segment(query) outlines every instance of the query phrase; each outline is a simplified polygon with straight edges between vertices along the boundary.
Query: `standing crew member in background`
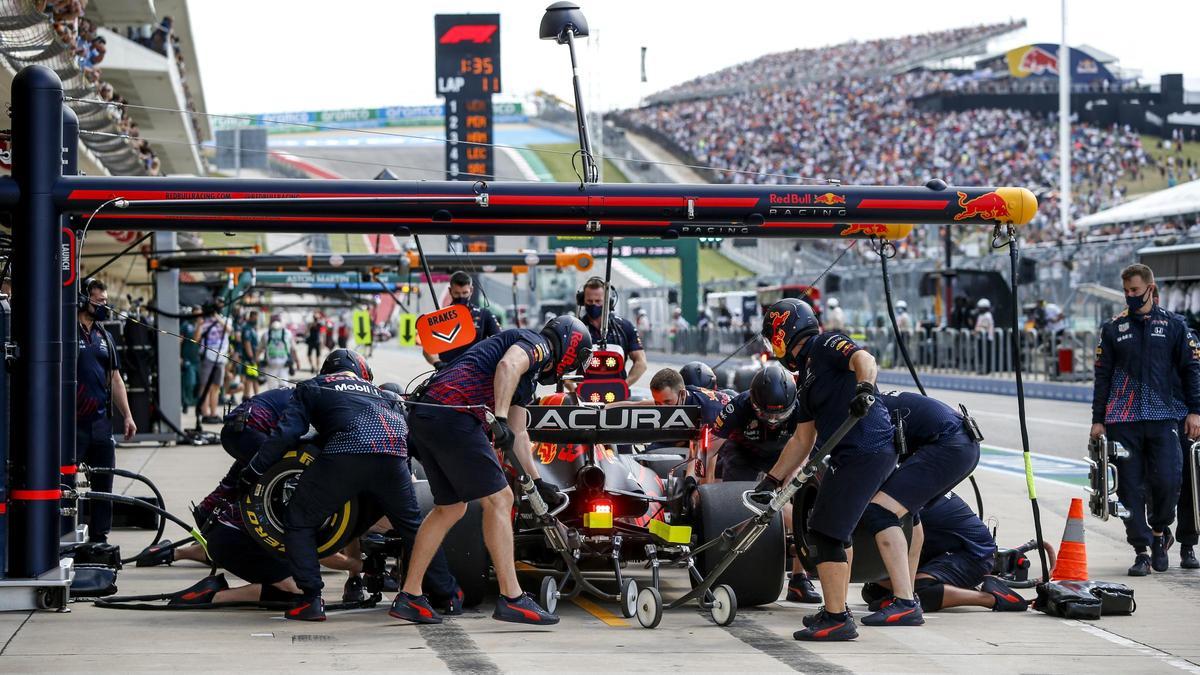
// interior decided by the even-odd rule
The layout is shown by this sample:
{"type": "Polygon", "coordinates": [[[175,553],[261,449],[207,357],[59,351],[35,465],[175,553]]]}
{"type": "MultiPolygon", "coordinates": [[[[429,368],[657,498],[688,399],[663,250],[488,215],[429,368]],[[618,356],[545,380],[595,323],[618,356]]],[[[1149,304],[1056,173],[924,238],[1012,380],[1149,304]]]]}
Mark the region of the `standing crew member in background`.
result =
{"type": "Polygon", "coordinates": [[[1135,561],[1127,573],[1136,577],[1169,568],[1167,551],[1173,542],[1169,529],[1174,519],[1182,478],[1182,472],[1178,420],[1182,418],[1186,438],[1200,438],[1200,365],[1193,345],[1189,345],[1186,324],[1155,302],[1153,270],[1143,264],[1126,266],[1121,275],[1128,308],[1101,326],[1101,337],[1096,353],[1091,438],[1103,436],[1121,443],[1131,455],[1114,461],[1120,473],[1117,496],[1130,513],[1125,522],[1128,543],[1135,548],[1135,561]],[[1180,383],[1178,396],[1172,394],[1176,377],[1180,383]]]}
{"type": "MultiPolygon", "coordinates": [[[[648,367],[644,349],[640,336],[635,326],[629,321],[615,314],[616,300],[616,290],[612,289],[609,298],[608,326],[604,333],[604,341],[608,350],[622,353],[627,363],[628,371],[626,378],[627,385],[631,387],[637,382],[648,367]]],[[[581,316],[588,329],[593,345],[598,346],[602,341],[601,322],[603,315],[605,296],[605,281],[599,277],[590,277],[576,295],[576,301],[580,308],[581,316]]]]}
{"type": "Polygon", "coordinates": [[[846,322],[844,310],[840,307],[840,303],[836,297],[830,297],[827,303],[827,310],[822,318],[822,329],[825,331],[833,331],[844,332],[846,329],[846,322]]]}
{"type": "MultiPolygon", "coordinates": [[[[749,391],[740,393],[725,406],[714,424],[714,436],[725,441],[710,453],[711,463],[708,475],[723,481],[759,481],[763,473],[769,471],[779,459],[781,451],[792,437],[800,421],[800,409],[796,404],[797,386],[793,375],[777,365],[770,365],[754,375],[749,391]]],[[[817,603],[821,599],[797,556],[793,558],[793,569],[788,582],[787,601],[817,603]]],[[[785,510],[785,525],[790,525],[792,510],[785,510]]]]}
{"type": "Polygon", "coordinates": [[[522,467],[534,481],[540,495],[551,508],[562,502],[558,487],[542,480],[532,456],[525,407],[533,401],[537,384],[556,384],[567,374],[577,371],[590,359],[591,341],[581,321],[567,314],[550,320],[539,334],[527,329],[509,329],[477,344],[450,365],[432,376],[409,414],[410,439],[424,467],[435,504],[420,527],[402,592],[397,595],[390,616],[420,623],[441,623],[441,619],[422,593],[421,577],[433,554],[451,528],[465,514],[468,502],[480,500],[483,510],[483,536],[494,567],[500,592],[492,618],[502,621],[546,625],[558,623],[558,617],[544,610],[530,595],[522,591],[516,574],[512,525],[514,496],[494,449],[510,447],[522,467]],[[489,442],[486,409],[493,411],[495,419],[489,442]]]}
{"type": "Polygon", "coordinates": [[[465,272],[460,270],[451,275],[449,287],[450,302],[454,305],[464,305],[469,309],[475,328],[475,339],[471,344],[442,352],[436,355],[423,352],[426,361],[440,370],[465,353],[474,345],[501,332],[499,322],[490,309],[478,306],[470,301],[473,294],[473,279],[465,272]]]}
{"type": "MultiPolygon", "coordinates": [[[[1192,450],[1193,440],[1188,438],[1185,419],[1179,421],[1178,431],[1182,455],[1182,476],[1180,494],[1177,507],[1177,515],[1178,523],[1176,533],[1180,546],[1180,569],[1200,569],[1200,560],[1196,558],[1195,547],[1199,541],[1200,523],[1197,517],[1193,487],[1198,479],[1195,473],[1197,469],[1195,456],[1192,450]]],[[[1174,398],[1176,407],[1184,401],[1183,392],[1184,379],[1180,376],[1181,372],[1177,370],[1173,379],[1174,398]]],[[[1200,340],[1195,331],[1189,328],[1188,333],[1188,345],[1193,353],[1193,358],[1200,360],[1200,340]]]]}
{"type": "Polygon", "coordinates": [[[309,370],[317,373],[321,347],[323,325],[318,312],[314,313],[312,321],[308,326],[306,337],[307,355],[309,362],[309,370]]]}
{"type": "Polygon", "coordinates": [[[983,373],[990,373],[992,368],[993,343],[995,336],[995,323],[991,308],[990,300],[982,297],[977,303],[977,311],[973,331],[978,341],[978,368],[981,368],[983,373]]]}
{"type": "Polygon", "coordinates": [[[257,311],[251,311],[243,323],[238,340],[238,359],[241,363],[237,370],[243,377],[242,401],[248,400],[258,393],[259,388],[257,366],[257,359],[259,351],[259,342],[257,328],[259,315],[257,311]]]}
{"type": "MultiPolygon", "coordinates": [[[[854,428],[829,452],[829,464],[810,515],[809,535],[812,558],[816,561],[826,605],[816,614],[804,618],[805,628],[793,634],[796,640],[839,641],[856,639],[858,632],[846,606],[850,574],[847,552],[852,543],[852,534],[870,501],[895,467],[897,458],[893,442],[894,431],[885,406],[873,404],[877,367],[874,358],[841,332],[823,332],[810,306],[799,299],[785,299],[770,306],[764,313],[762,332],[783,367],[802,374],[798,403],[800,414],[796,430],[781,452],[780,458],[760,483],[756,491],[778,490],[807,460],[817,441],[824,445],[850,414],[860,418],[854,428]]],[[[917,603],[912,598],[895,601],[914,611],[886,625],[909,625],[923,622],[917,603]]]]}
{"type": "Polygon", "coordinates": [[[199,374],[199,383],[200,391],[198,409],[202,423],[211,424],[221,423],[221,419],[217,415],[219,400],[225,374],[225,358],[229,350],[229,337],[230,327],[228,321],[222,316],[218,304],[207,303],[202,308],[203,320],[196,330],[194,338],[201,346],[201,366],[199,374]]]}
{"type": "MultiPolygon", "coordinates": [[[[108,297],[105,284],[97,279],[87,279],[78,309],[78,339],[76,409],[76,445],[77,461],[93,467],[115,468],[115,446],[110,415],[114,406],[124,421],[124,441],[130,441],[138,431],[130,411],[125,385],[120,372],[120,362],[110,334],[100,323],[109,317],[108,297]]],[[[112,520],[112,507],[110,501],[92,501],[89,519],[89,541],[106,543],[112,520]]],[[[112,492],[113,476],[96,474],[91,477],[92,489],[100,492],[112,492]]]]}
{"type": "Polygon", "coordinates": [[[259,349],[259,359],[265,361],[266,367],[267,381],[264,386],[269,390],[285,386],[284,375],[292,375],[299,367],[298,358],[295,353],[294,340],[290,331],[286,329],[278,318],[273,318],[267,331],[263,334],[259,349]]]}
{"type": "MultiPolygon", "coordinates": [[[[301,475],[286,511],[283,541],[293,577],[303,596],[283,615],[289,620],[324,621],[325,615],[321,592],[323,585],[317,553],[316,531],[350,497],[362,494],[373,498],[412,551],[420,517],[407,457],[407,424],[398,406],[370,383],[374,375],[363,357],[348,349],[335,349],[326,357],[319,375],[298,386],[288,404],[277,432],[271,435],[241,473],[240,484],[244,494],[308,431],[310,424],[318,433],[321,453],[301,475]]],[[[439,548],[432,548],[419,574],[429,572],[440,598],[449,600],[453,612],[461,612],[458,587],[439,548]]],[[[413,568],[404,565],[411,580],[413,568]]]]}

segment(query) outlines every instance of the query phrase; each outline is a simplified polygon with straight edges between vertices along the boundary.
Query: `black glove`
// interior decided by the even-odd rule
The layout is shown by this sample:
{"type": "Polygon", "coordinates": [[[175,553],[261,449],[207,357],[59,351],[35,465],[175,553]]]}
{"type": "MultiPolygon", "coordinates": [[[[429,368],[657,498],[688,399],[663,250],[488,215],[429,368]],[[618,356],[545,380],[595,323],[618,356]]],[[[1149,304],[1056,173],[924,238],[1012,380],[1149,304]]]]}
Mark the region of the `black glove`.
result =
{"type": "Polygon", "coordinates": [[[496,417],[494,422],[491,425],[491,431],[494,445],[499,448],[506,448],[514,441],[514,435],[508,424],[507,419],[503,417],[496,417]]]}
{"type": "Polygon", "coordinates": [[[243,496],[251,494],[255,485],[262,479],[262,474],[249,464],[239,473],[238,482],[238,493],[243,496]]]}
{"type": "Polygon", "coordinates": [[[874,401],[875,388],[873,384],[868,382],[859,382],[856,386],[855,391],[855,395],[850,404],[849,409],[850,415],[856,418],[861,418],[865,416],[874,401]]]}
{"type": "Polygon", "coordinates": [[[750,500],[765,506],[774,498],[774,494],[782,485],[781,481],[775,478],[768,472],[761,481],[756,486],[749,497],[750,500]]]}
{"type": "Polygon", "coordinates": [[[432,364],[435,371],[439,371],[447,366],[448,364],[440,360],[432,364]]]}
{"type": "Polygon", "coordinates": [[[535,486],[539,495],[551,510],[564,502],[566,498],[560,491],[559,487],[540,478],[534,480],[535,486]]]}

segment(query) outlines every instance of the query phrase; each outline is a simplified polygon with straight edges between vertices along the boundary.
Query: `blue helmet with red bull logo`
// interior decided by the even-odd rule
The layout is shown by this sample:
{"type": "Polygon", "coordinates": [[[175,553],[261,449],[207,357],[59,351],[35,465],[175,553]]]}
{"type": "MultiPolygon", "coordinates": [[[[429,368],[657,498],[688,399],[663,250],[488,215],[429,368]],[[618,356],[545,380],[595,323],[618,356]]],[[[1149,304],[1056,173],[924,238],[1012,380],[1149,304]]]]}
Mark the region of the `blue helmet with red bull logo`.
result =
{"type": "Polygon", "coordinates": [[[800,370],[800,362],[792,350],[805,338],[820,333],[820,325],[810,305],[802,300],[791,298],[786,298],[773,304],[764,311],[761,334],[766,339],[774,357],[788,370],[795,371],[800,370]]]}
{"type": "Polygon", "coordinates": [[[565,375],[575,371],[581,371],[589,360],[593,344],[589,331],[579,319],[570,315],[560,315],[550,320],[541,331],[541,335],[547,339],[552,350],[554,369],[547,373],[542,373],[538,380],[544,384],[550,384],[560,379],[565,375]]]}
{"type": "Polygon", "coordinates": [[[373,380],[373,373],[364,357],[349,349],[339,348],[331,351],[322,363],[320,374],[330,374],[340,372],[352,372],[360,378],[369,382],[373,380]]]}

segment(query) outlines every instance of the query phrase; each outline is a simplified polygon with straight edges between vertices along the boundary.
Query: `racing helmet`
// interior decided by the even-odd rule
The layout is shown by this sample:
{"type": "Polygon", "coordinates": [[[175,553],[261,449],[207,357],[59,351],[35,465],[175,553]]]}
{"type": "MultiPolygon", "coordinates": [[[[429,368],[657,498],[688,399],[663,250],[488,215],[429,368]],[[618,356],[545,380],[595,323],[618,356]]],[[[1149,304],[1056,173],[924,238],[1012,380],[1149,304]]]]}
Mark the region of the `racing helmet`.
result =
{"type": "Polygon", "coordinates": [[[592,341],[589,331],[579,319],[570,315],[561,315],[550,320],[539,333],[550,343],[555,369],[544,378],[539,377],[539,381],[545,384],[553,383],[572,371],[582,371],[583,366],[589,361],[592,348],[592,341]]]}
{"type": "Polygon", "coordinates": [[[990,309],[991,305],[990,300],[986,298],[981,298],[977,303],[977,307],[980,309],[990,309]]]}
{"type": "Polygon", "coordinates": [[[683,384],[716,391],[718,382],[715,374],[711,367],[704,363],[699,361],[692,361],[680,368],[679,372],[684,382],[683,384]]]}
{"type": "Polygon", "coordinates": [[[820,325],[809,304],[799,299],[787,298],[773,304],[764,311],[761,333],[770,346],[772,353],[787,370],[795,371],[799,369],[800,364],[796,356],[792,354],[793,349],[802,339],[820,333],[820,325]]]}
{"type": "Polygon", "coordinates": [[[788,419],[795,407],[797,396],[797,387],[795,379],[792,374],[777,366],[768,366],[755,374],[750,387],[750,400],[756,416],[770,427],[778,426],[788,419]]]}
{"type": "Polygon", "coordinates": [[[394,401],[398,402],[403,401],[403,397],[405,394],[403,387],[397,383],[393,382],[389,382],[378,386],[383,396],[390,401],[394,401]]]}
{"type": "Polygon", "coordinates": [[[322,363],[320,374],[330,374],[338,372],[349,371],[368,382],[373,380],[373,373],[364,358],[352,350],[344,348],[339,348],[331,351],[322,363]]]}
{"type": "Polygon", "coordinates": [[[896,302],[895,309],[899,311],[906,311],[908,306],[906,301],[902,300],[896,302]]]}
{"type": "Polygon", "coordinates": [[[830,297],[827,302],[827,306],[832,309],[839,307],[840,303],[836,297],[830,297]]]}

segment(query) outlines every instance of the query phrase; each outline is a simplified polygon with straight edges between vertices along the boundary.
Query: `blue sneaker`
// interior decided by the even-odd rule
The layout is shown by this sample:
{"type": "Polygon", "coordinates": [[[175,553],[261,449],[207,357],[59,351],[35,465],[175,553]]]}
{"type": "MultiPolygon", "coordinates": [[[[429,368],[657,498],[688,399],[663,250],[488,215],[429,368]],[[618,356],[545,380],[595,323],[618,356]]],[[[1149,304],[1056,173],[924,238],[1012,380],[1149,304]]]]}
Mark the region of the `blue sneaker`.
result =
{"type": "MultiPolygon", "coordinates": [[[[824,606],[820,606],[815,614],[805,615],[802,619],[802,624],[807,628],[817,621],[822,620],[825,615],[829,614],[826,610],[824,606]]],[[[853,612],[847,607],[844,613],[851,618],[853,618],[853,612]]]]}
{"type": "Polygon", "coordinates": [[[284,614],[284,618],[289,620],[306,621],[325,621],[327,617],[324,610],[324,603],[322,598],[318,597],[302,597],[295,606],[288,610],[284,614]]]}
{"type": "Polygon", "coordinates": [[[415,623],[432,624],[442,624],[442,617],[433,609],[425,595],[416,596],[400,591],[396,596],[388,613],[390,617],[415,623]]]}
{"type": "Polygon", "coordinates": [[[493,615],[494,619],[507,622],[538,625],[551,625],[559,623],[559,617],[546,611],[527,593],[524,593],[516,599],[508,599],[502,595],[498,597],[493,615]]]}
{"type": "Polygon", "coordinates": [[[923,613],[919,602],[916,598],[909,600],[895,598],[885,602],[878,610],[862,619],[864,625],[873,626],[918,626],[924,624],[923,613]]]}

